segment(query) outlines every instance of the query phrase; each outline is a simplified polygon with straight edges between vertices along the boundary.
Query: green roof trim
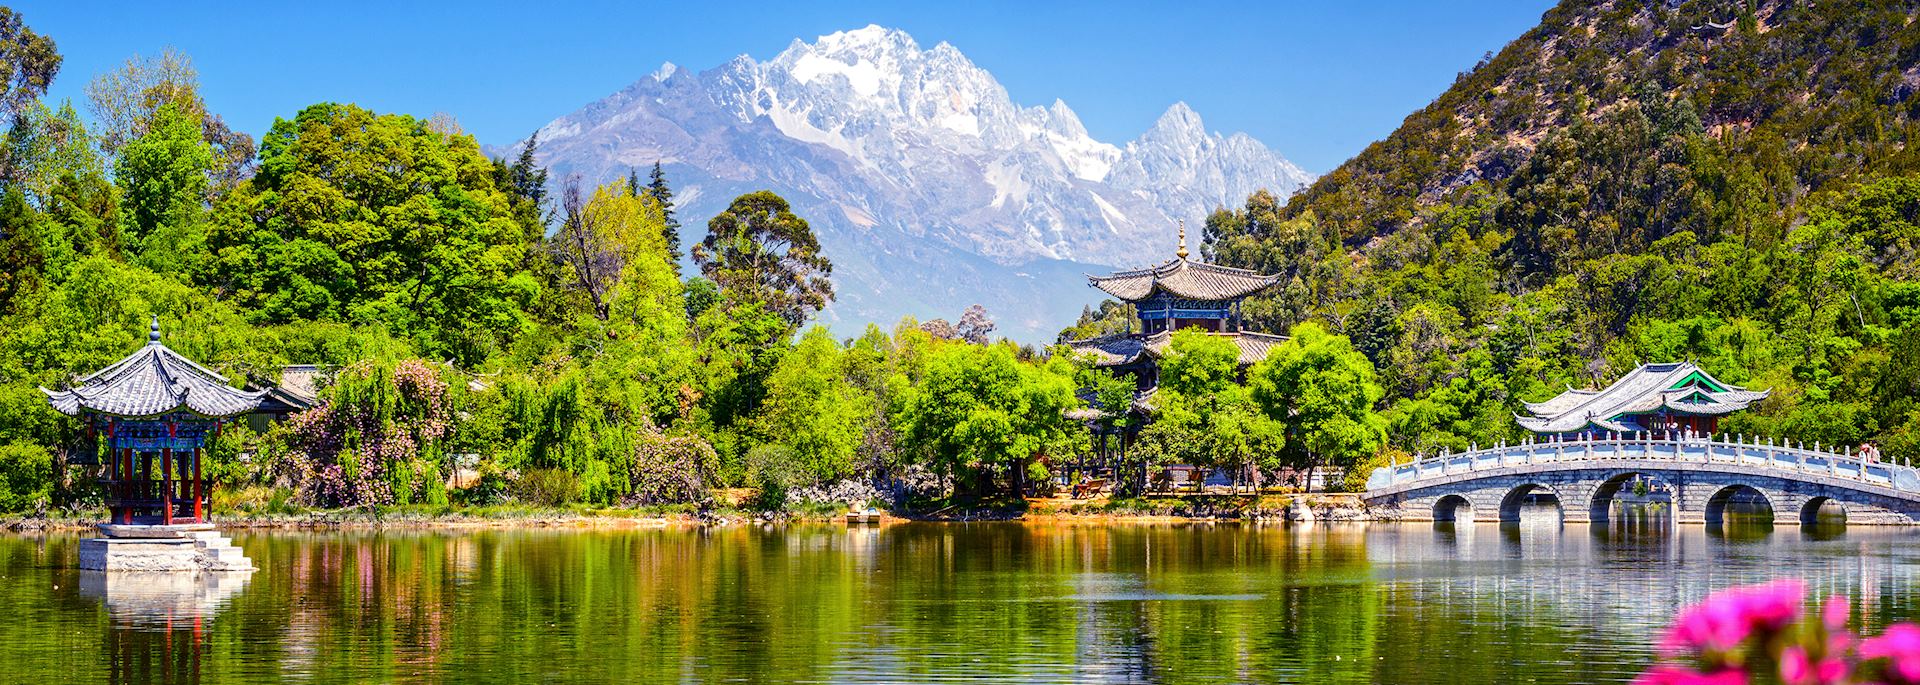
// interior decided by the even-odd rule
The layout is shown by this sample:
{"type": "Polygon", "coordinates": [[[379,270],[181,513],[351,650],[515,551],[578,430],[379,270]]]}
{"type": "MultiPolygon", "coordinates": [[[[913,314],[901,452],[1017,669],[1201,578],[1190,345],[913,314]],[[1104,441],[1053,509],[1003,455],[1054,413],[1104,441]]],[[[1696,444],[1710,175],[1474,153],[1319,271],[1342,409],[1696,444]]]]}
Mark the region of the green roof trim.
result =
{"type": "Polygon", "coordinates": [[[1712,392],[1725,392],[1729,389],[1700,370],[1695,370],[1670,387],[1670,389],[1678,389],[1692,383],[1697,382],[1705,386],[1712,392]]]}

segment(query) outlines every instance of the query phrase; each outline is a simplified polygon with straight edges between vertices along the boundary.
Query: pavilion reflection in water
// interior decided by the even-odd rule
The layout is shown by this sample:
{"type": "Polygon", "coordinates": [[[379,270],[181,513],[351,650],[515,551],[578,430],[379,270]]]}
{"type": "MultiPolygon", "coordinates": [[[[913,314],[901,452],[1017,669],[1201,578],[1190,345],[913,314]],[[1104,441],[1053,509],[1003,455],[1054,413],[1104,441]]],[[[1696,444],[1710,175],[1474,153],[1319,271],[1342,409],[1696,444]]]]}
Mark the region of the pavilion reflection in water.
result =
{"type": "Polygon", "coordinates": [[[79,582],[80,594],[103,601],[109,616],[107,641],[109,683],[199,683],[210,622],[249,584],[254,570],[192,573],[165,572],[81,571],[79,582]]]}

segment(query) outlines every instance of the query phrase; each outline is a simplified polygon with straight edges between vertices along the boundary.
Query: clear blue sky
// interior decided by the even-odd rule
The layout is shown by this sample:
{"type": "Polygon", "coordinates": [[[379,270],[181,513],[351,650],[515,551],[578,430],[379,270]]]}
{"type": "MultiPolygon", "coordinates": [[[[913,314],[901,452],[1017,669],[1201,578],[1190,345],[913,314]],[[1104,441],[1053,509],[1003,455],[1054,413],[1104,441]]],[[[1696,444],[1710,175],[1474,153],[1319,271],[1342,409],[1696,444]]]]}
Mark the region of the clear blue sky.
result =
{"type": "Polygon", "coordinates": [[[1174,101],[1185,100],[1217,131],[1246,131],[1312,172],[1322,173],[1394,129],[1405,116],[1437,95],[1486,51],[1496,51],[1535,23],[1551,3],[1539,0],[1390,3],[1292,2],[1285,3],[1039,2],[860,3],[831,1],[741,4],[714,2],[637,3],[221,2],[137,3],[64,0],[13,3],[31,27],[54,38],[66,62],[51,94],[84,108],[84,83],[136,53],[151,55],[170,45],[192,56],[210,107],[236,128],[256,134],[314,101],[350,101],[381,112],[450,113],[484,143],[504,144],[650,73],[664,60],[702,71],[741,53],[768,59],[792,41],[874,23],[908,30],[925,49],[946,40],[996,76],[1019,105],[1049,104],[1058,96],[1075,109],[1095,137],[1118,144],[1135,137],[1174,101]]]}

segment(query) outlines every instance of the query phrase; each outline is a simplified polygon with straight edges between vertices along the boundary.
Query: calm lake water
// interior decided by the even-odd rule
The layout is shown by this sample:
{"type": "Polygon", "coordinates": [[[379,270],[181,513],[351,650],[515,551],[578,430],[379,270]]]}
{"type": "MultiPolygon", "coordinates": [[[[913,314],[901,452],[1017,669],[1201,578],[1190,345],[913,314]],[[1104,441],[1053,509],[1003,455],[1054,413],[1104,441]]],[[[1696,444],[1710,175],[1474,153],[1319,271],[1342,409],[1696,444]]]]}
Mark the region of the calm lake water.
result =
{"type": "Polygon", "coordinates": [[[884,526],[801,525],[700,530],[246,533],[234,537],[263,570],[246,577],[181,581],[108,579],[76,571],[77,537],[0,536],[0,682],[354,683],[371,682],[610,682],[1417,683],[1623,683],[1649,662],[1651,641],[1676,608],[1724,586],[1792,575],[1854,600],[1856,621],[1874,628],[1916,616],[1920,530],[1855,528],[1843,531],[1647,526],[1640,532],[1530,521],[1517,526],[1406,524],[903,524],[884,526]]]}

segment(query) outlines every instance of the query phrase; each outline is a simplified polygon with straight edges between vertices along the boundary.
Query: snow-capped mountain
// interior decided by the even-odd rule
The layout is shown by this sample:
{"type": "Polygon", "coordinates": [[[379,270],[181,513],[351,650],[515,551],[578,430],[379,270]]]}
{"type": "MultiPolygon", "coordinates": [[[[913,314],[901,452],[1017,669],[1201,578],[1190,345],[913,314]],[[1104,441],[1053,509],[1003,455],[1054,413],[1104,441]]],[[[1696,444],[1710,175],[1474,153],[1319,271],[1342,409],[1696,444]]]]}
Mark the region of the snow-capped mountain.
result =
{"type": "Polygon", "coordinates": [[[967,304],[984,304],[1011,338],[1044,341],[1096,298],[1080,272],[1156,262],[1172,254],[1176,218],[1198,224],[1214,207],[1235,205],[1261,187],[1286,196],[1312,177],[1247,135],[1208,133],[1194,110],[1177,102],[1141,137],[1120,147],[1091,137],[1067,103],[1025,107],[1014,104],[998,81],[946,42],[924,51],[905,32],[872,26],[793,44],[765,63],[743,55],[706,72],[692,73],[670,63],[614,95],[552,122],[539,131],[540,157],[560,175],[575,173],[590,181],[608,181],[663,162],[692,241],[701,225],[736,195],[766,187],[786,197],[822,237],[840,297],[827,319],[846,336],[868,321],[889,325],[901,315],[956,317],[967,304]]]}

